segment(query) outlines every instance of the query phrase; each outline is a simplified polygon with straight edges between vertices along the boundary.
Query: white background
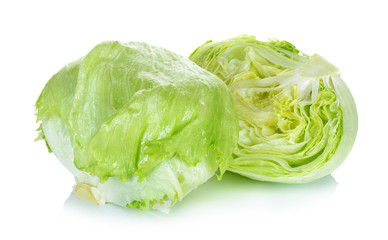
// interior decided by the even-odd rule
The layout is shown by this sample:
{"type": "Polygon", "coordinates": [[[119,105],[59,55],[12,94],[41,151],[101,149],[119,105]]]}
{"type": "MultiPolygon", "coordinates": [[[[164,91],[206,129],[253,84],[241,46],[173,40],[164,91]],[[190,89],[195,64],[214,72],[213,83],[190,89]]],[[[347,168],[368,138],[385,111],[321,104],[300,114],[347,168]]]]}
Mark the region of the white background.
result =
{"type": "Polygon", "coordinates": [[[387,8],[382,1],[269,1],[140,1],[0,1],[0,123],[0,179],[0,239],[193,239],[228,238],[243,239],[369,239],[388,239],[388,186],[388,138],[387,118],[388,104],[388,63],[387,8]],[[290,41],[307,54],[319,53],[341,69],[343,78],[353,93],[359,112],[359,132],[354,148],[343,165],[331,175],[312,183],[300,185],[288,185],[257,182],[228,173],[220,183],[213,179],[190,194],[167,214],[151,211],[140,211],[107,205],[99,207],[75,198],[72,193],[73,177],[46,149],[43,142],[34,142],[36,128],[34,104],[47,80],[65,64],[85,54],[95,45],[104,40],[143,41],[169,49],[186,57],[199,45],[210,39],[222,40],[244,33],[254,34],[261,40],[273,37],[290,41]]]}

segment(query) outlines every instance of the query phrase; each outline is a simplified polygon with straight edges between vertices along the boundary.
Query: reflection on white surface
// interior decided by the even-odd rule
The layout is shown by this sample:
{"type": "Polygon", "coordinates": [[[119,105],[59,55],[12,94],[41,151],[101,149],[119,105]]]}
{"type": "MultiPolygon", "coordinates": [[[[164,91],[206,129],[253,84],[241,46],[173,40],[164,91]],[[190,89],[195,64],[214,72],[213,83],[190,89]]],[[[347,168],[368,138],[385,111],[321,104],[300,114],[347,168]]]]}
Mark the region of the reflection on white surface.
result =
{"type": "Polygon", "coordinates": [[[192,218],[198,218],[205,212],[208,214],[222,214],[249,209],[255,213],[271,212],[298,211],[298,209],[320,205],[327,205],[336,188],[337,184],[334,178],[330,175],[310,183],[300,184],[285,184],[261,182],[252,180],[233,173],[227,172],[220,182],[214,177],[188,195],[180,202],[173,207],[168,214],[154,210],[148,211],[141,211],[134,209],[123,208],[112,204],[108,204],[101,206],[97,206],[76,197],[72,192],[64,204],[64,214],[76,215],[80,217],[118,221],[126,220],[139,223],[146,221],[171,220],[182,216],[192,218]]]}

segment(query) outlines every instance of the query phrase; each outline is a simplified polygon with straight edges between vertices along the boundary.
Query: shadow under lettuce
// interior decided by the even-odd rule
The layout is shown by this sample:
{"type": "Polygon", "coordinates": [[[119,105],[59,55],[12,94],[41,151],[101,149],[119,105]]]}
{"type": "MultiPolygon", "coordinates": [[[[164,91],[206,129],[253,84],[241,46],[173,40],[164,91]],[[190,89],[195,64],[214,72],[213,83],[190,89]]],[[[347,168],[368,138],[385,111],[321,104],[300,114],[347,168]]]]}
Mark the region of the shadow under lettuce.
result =
{"type": "Polygon", "coordinates": [[[200,215],[202,211],[209,213],[214,213],[228,211],[237,211],[249,209],[263,209],[277,211],[291,211],[306,206],[313,206],[319,204],[326,204],[335,191],[337,184],[336,180],[330,175],[309,183],[299,184],[287,184],[264,182],[256,181],[230,172],[226,172],[221,181],[214,177],[190,193],[181,201],[171,208],[168,214],[156,210],[142,211],[135,209],[122,208],[113,204],[106,204],[102,206],[97,206],[76,197],[73,191],[63,205],[64,214],[71,214],[82,215],[89,219],[90,217],[121,221],[125,219],[136,222],[166,220],[181,216],[200,215]]]}
{"type": "Polygon", "coordinates": [[[297,184],[291,184],[264,182],[253,180],[231,172],[226,172],[221,181],[214,177],[191,193],[182,201],[178,203],[171,209],[171,213],[176,212],[183,211],[187,208],[193,207],[200,208],[204,206],[209,206],[226,205],[232,208],[239,208],[241,204],[260,205],[265,208],[282,209],[290,209],[311,204],[315,204],[328,202],[336,189],[337,183],[333,176],[330,175],[309,183],[297,184]]]}

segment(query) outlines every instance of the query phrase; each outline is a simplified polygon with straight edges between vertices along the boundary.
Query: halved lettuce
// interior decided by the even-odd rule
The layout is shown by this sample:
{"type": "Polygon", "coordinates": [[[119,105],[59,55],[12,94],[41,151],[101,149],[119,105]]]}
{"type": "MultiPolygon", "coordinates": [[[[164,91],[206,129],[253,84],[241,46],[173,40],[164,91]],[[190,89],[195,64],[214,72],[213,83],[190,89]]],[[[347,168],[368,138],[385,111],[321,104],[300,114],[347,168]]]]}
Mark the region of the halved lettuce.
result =
{"type": "Polygon", "coordinates": [[[356,137],[358,121],[355,103],[349,90],[341,78],[339,70],[333,65],[318,55],[309,56],[302,53],[287,41],[271,40],[267,42],[258,41],[253,35],[242,35],[235,38],[218,42],[209,41],[195,50],[189,58],[200,66],[220,77],[229,87],[234,96],[237,106],[240,127],[238,145],[233,154],[233,159],[228,169],[229,170],[257,180],[290,183],[299,183],[312,181],[329,174],[341,164],[347,156],[351,149],[356,137]]]}
{"type": "Polygon", "coordinates": [[[76,194],[97,203],[111,202],[119,205],[141,209],[157,208],[163,205],[174,204],[191,191],[214,175],[218,168],[220,176],[225,171],[238,137],[238,118],[232,96],[227,87],[220,79],[192,62],[164,49],[137,42],[124,43],[116,42],[105,42],[98,45],[85,56],[67,65],[49,80],[36,103],[37,120],[41,122],[39,139],[44,139],[48,147],[67,168],[74,174],[77,183],[76,194]]]}

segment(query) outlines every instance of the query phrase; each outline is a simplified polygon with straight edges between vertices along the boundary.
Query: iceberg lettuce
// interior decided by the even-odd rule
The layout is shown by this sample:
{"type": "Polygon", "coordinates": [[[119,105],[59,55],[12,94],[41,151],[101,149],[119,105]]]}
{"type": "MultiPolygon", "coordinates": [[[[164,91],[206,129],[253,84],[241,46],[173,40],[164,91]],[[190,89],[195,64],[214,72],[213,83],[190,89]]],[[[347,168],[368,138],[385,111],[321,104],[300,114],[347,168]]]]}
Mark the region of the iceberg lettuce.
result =
{"type": "Polygon", "coordinates": [[[98,204],[109,202],[123,206],[141,209],[160,208],[176,203],[191,191],[214,175],[217,170],[220,177],[226,169],[238,137],[238,119],[233,98],[227,87],[218,77],[199,67],[189,60],[167,50],[139,42],[122,43],[113,41],[100,43],[85,56],[65,66],[48,81],[36,103],[37,119],[40,123],[38,139],[44,139],[47,146],[74,176],[77,183],[75,190],[76,195],[98,204]]]}
{"type": "Polygon", "coordinates": [[[356,137],[358,122],[356,107],[350,91],[340,77],[340,71],[332,64],[317,54],[310,56],[302,53],[289,42],[271,39],[267,42],[258,41],[253,35],[242,35],[235,38],[218,42],[209,41],[196,49],[189,58],[200,66],[221,78],[229,87],[234,96],[239,117],[239,137],[238,144],[233,153],[233,159],[227,169],[256,180],[290,183],[299,183],[312,181],[331,173],[344,161],[351,149],[356,137]]]}

